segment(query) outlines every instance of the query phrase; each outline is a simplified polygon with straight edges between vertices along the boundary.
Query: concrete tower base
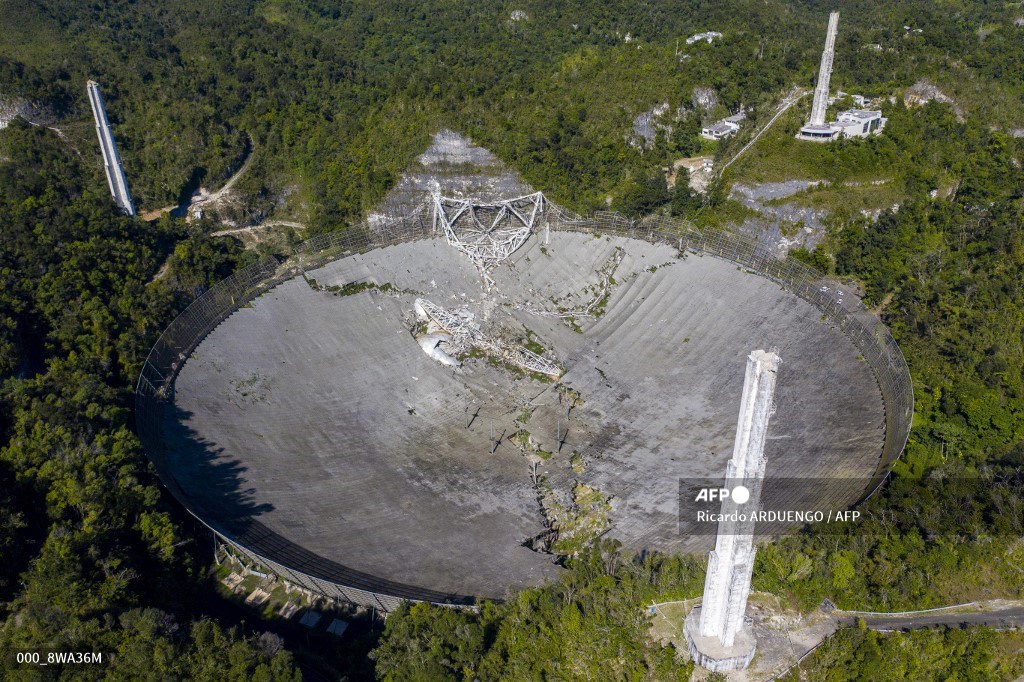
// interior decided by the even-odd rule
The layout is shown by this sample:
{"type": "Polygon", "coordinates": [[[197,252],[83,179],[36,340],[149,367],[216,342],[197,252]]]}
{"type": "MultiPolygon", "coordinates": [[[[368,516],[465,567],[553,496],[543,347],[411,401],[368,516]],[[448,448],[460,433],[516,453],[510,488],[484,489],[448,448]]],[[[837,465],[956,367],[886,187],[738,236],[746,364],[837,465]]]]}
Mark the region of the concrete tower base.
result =
{"type": "Polygon", "coordinates": [[[700,617],[699,608],[694,608],[686,618],[684,624],[684,632],[691,656],[697,665],[713,672],[724,672],[744,669],[748,667],[756,651],[756,639],[748,627],[743,627],[736,633],[733,646],[724,648],[717,637],[705,637],[700,635],[699,621],[700,617]]]}

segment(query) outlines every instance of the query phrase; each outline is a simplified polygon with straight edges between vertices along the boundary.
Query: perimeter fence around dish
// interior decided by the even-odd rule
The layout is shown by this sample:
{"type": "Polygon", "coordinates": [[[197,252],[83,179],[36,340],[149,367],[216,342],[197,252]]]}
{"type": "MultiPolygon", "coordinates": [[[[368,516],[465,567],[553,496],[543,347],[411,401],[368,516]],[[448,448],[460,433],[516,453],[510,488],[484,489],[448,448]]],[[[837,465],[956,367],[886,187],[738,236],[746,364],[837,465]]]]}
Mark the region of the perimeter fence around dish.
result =
{"type": "MultiPolygon", "coordinates": [[[[169,492],[195,517],[234,550],[279,576],[314,593],[389,612],[395,610],[404,600],[422,600],[441,604],[472,605],[472,598],[402,585],[361,573],[323,559],[288,541],[253,519],[233,529],[226,528],[202,505],[197,505],[180,486],[168,461],[163,436],[164,412],[174,401],[174,381],[181,368],[204,338],[232,313],[274,287],[301,274],[297,257],[283,261],[269,257],[226,278],[201,295],[170,324],[157,341],[143,365],[137,384],[135,398],[135,424],[140,440],[169,492]]],[[[363,241],[364,250],[377,248],[378,244],[363,241]]]]}
{"type": "Polygon", "coordinates": [[[402,243],[440,236],[441,231],[435,228],[431,218],[423,216],[422,210],[408,216],[372,222],[364,222],[336,231],[315,236],[296,245],[294,251],[296,264],[304,273],[320,267],[338,259],[402,243]]]}
{"type": "MultiPolygon", "coordinates": [[[[363,223],[330,233],[318,235],[295,246],[293,257],[283,261],[271,256],[232,275],[203,293],[165,329],[145,361],[136,388],[136,427],[141,441],[169,491],[189,512],[232,548],[278,575],[313,592],[390,612],[403,600],[465,606],[472,604],[472,598],[401,585],[351,570],[302,550],[255,521],[240,531],[228,531],[191,502],[169,468],[162,433],[163,410],[173,402],[174,381],[180,369],[203,339],[234,311],[283,282],[344,257],[407,242],[444,236],[422,210],[406,217],[363,223]]],[[[718,231],[699,231],[685,221],[659,217],[633,221],[611,211],[580,218],[551,203],[536,231],[572,231],[637,239],[673,246],[681,253],[707,254],[724,259],[770,279],[817,307],[826,321],[847,337],[856,347],[876,378],[884,402],[886,430],[880,461],[867,494],[873,493],[884,479],[889,466],[901,454],[909,434],[913,412],[913,392],[908,368],[901,352],[884,325],[851,294],[844,294],[812,267],[791,258],[780,258],[751,238],[718,231]]]]}
{"type": "Polygon", "coordinates": [[[156,467],[163,483],[177,500],[191,513],[205,523],[201,515],[196,513],[184,492],[167,466],[165,446],[163,442],[162,423],[165,407],[173,403],[174,381],[178,372],[200,342],[219,324],[236,310],[273,286],[294,276],[296,271],[272,256],[239,271],[219,282],[197,298],[171,322],[155,343],[141,369],[135,392],[135,419],[136,431],[147,454],[156,467]]]}

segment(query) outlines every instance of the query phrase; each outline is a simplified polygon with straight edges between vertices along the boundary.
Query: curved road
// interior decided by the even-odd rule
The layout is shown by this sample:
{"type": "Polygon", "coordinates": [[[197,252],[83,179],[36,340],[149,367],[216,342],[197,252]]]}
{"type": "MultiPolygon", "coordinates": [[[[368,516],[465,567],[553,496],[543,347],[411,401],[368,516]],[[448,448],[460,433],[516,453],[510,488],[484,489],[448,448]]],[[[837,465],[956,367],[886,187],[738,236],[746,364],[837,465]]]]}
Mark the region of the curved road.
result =
{"type": "MultiPolygon", "coordinates": [[[[971,625],[982,625],[999,629],[1015,629],[1024,628],[1024,605],[993,611],[924,614],[912,614],[897,616],[883,616],[877,615],[861,616],[869,629],[885,632],[902,631],[940,626],[961,627],[971,625]]],[[[855,627],[859,616],[839,615],[838,624],[842,627],[855,627]]]]}
{"type": "Polygon", "coordinates": [[[249,168],[253,159],[255,148],[255,144],[250,134],[246,132],[245,134],[248,141],[246,155],[241,166],[226,182],[221,188],[213,192],[208,192],[201,188],[181,203],[152,210],[143,214],[143,220],[155,220],[165,213],[186,215],[195,208],[199,207],[204,204],[218,201],[230,190],[238,180],[249,168]]]}

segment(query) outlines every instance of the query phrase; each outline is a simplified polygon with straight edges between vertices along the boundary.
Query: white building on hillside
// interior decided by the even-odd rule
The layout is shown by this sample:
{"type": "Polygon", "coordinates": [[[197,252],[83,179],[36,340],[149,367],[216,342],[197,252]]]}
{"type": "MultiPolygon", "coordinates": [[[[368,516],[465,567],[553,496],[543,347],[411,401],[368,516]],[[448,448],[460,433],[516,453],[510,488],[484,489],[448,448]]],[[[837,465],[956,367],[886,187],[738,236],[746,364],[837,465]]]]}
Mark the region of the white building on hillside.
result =
{"type": "Polygon", "coordinates": [[[842,128],[842,134],[847,137],[865,137],[881,131],[887,121],[880,110],[850,109],[839,114],[837,120],[830,125],[842,128]]]}
{"type": "Polygon", "coordinates": [[[723,120],[702,128],[701,136],[707,139],[714,140],[719,140],[736,133],[739,129],[739,125],[733,121],[723,120]]]}
{"type": "MultiPolygon", "coordinates": [[[[865,137],[880,132],[888,119],[883,118],[881,110],[853,109],[841,112],[836,121],[826,122],[825,118],[827,108],[832,101],[829,97],[829,84],[833,63],[835,42],[838,30],[839,12],[833,12],[830,14],[825,44],[820,63],[810,118],[807,124],[802,127],[796,137],[802,140],[825,142],[836,140],[840,137],[865,137]]],[[[863,97],[853,96],[859,106],[865,106],[867,102],[863,97]]],[[[837,98],[847,94],[840,91],[837,98]]]]}
{"type": "Polygon", "coordinates": [[[686,44],[691,45],[699,41],[703,40],[710,44],[714,39],[722,37],[722,33],[714,31],[709,31],[702,33],[696,34],[686,39],[686,44]]]}
{"type": "Polygon", "coordinates": [[[832,141],[842,137],[867,137],[882,131],[887,121],[879,110],[850,109],[842,112],[838,115],[837,120],[821,125],[807,125],[802,128],[798,137],[803,140],[818,141],[832,141]]]}

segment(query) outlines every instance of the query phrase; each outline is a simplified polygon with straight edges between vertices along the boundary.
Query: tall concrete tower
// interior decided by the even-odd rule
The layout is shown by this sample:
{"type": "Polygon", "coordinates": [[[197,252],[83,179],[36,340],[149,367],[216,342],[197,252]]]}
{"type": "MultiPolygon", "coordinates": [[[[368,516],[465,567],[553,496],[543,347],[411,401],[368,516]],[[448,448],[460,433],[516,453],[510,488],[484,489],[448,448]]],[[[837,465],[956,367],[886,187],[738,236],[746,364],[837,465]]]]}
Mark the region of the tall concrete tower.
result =
{"type": "Polygon", "coordinates": [[[824,50],[822,54],[814,96],[809,126],[821,126],[825,125],[825,119],[828,103],[830,78],[833,64],[835,42],[838,28],[839,12],[832,12],[830,16],[824,50]]]}
{"type": "Polygon", "coordinates": [[[684,630],[691,654],[698,665],[717,672],[746,668],[753,657],[757,645],[753,635],[743,625],[756,549],[753,544],[754,522],[748,513],[758,509],[766,463],[764,448],[769,420],[774,411],[773,400],[777,372],[780,360],[776,353],[757,350],[748,355],[745,379],[733,455],[726,468],[726,486],[733,493],[721,503],[722,520],[719,524],[715,548],[710,554],[702,604],[699,612],[695,610],[687,617],[684,630]]]}
{"type": "Polygon", "coordinates": [[[135,209],[128,188],[120,158],[118,154],[112,133],[106,114],[98,83],[90,80],[87,84],[87,92],[94,117],[104,163],[104,168],[113,199],[123,212],[129,216],[135,216],[135,209]]]}

